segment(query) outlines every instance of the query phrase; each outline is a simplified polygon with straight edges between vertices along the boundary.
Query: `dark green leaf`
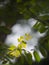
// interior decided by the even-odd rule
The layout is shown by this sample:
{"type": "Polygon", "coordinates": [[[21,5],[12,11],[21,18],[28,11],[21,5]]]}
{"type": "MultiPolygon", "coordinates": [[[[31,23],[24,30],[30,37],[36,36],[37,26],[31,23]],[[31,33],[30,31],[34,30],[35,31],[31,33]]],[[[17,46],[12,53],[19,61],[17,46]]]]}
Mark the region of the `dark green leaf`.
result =
{"type": "Polygon", "coordinates": [[[49,15],[43,15],[45,16],[40,16],[40,19],[45,20],[43,21],[48,20],[49,20],[49,15]]]}
{"type": "Polygon", "coordinates": [[[4,26],[0,26],[0,32],[2,32],[6,34],[12,33],[11,32],[11,30],[4,26]]]}
{"type": "Polygon", "coordinates": [[[27,61],[29,65],[32,65],[32,61],[33,62],[31,53],[27,53],[25,54],[26,56],[26,61],[27,61]]]}
{"type": "Polygon", "coordinates": [[[39,49],[42,55],[45,57],[47,56],[47,52],[46,51],[43,47],[39,47],[39,49]]]}
{"type": "Polygon", "coordinates": [[[23,65],[25,60],[24,57],[23,53],[20,58],[20,61],[21,65],[23,65]]]}
{"type": "Polygon", "coordinates": [[[39,23],[41,22],[36,22],[36,24],[32,27],[36,30],[38,30],[41,24],[39,23]]]}
{"type": "Polygon", "coordinates": [[[22,0],[16,0],[17,4],[18,3],[22,2],[22,0]]]}
{"type": "Polygon", "coordinates": [[[45,43],[44,48],[47,49],[45,50],[49,52],[49,43],[49,39],[47,39],[48,42],[45,43]]]}
{"type": "Polygon", "coordinates": [[[7,62],[5,59],[2,63],[2,64],[6,64],[7,62]]]}
{"type": "Polygon", "coordinates": [[[41,24],[38,31],[41,33],[43,33],[48,29],[42,24],[41,24]]]}

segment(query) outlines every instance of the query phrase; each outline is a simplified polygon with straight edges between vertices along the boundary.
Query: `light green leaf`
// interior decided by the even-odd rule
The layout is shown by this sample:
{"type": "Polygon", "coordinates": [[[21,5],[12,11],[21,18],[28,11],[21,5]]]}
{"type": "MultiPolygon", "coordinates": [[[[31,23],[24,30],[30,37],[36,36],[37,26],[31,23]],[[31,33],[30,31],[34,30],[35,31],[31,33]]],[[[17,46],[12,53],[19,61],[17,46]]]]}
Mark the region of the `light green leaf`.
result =
{"type": "Polygon", "coordinates": [[[33,53],[34,57],[37,62],[40,62],[41,59],[37,51],[34,51],[33,53]]]}
{"type": "Polygon", "coordinates": [[[25,41],[22,41],[19,45],[18,43],[18,48],[23,49],[21,48],[26,48],[26,46],[27,46],[25,41]]]}
{"type": "Polygon", "coordinates": [[[11,51],[13,51],[16,47],[17,46],[11,45],[8,49],[11,51]]]}
{"type": "Polygon", "coordinates": [[[15,49],[17,50],[13,50],[15,51],[8,53],[13,56],[18,57],[21,55],[19,50],[15,49]]]}
{"type": "Polygon", "coordinates": [[[24,36],[20,36],[20,38],[18,38],[18,42],[22,42],[24,40],[24,36]]]}

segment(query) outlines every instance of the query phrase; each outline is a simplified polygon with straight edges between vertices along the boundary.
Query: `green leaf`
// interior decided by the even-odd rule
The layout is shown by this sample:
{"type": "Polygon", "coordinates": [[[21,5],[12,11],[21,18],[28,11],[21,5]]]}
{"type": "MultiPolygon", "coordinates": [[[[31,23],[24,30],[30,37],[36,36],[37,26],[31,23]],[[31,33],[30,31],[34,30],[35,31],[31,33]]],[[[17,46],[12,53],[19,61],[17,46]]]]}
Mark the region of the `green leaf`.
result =
{"type": "Polygon", "coordinates": [[[2,64],[6,64],[7,62],[5,59],[2,63],[2,64]]]}
{"type": "Polygon", "coordinates": [[[44,48],[40,46],[39,49],[42,55],[45,57],[47,56],[46,50],[44,48]]]}
{"type": "Polygon", "coordinates": [[[47,29],[42,23],[39,28],[39,31],[40,33],[44,33],[47,29]]]}
{"type": "Polygon", "coordinates": [[[36,24],[32,27],[36,30],[38,30],[41,24],[40,22],[36,22],[36,24]]]}
{"type": "Polygon", "coordinates": [[[19,50],[16,50],[12,52],[7,53],[15,57],[19,57],[21,55],[19,50]]]}
{"type": "Polygon", "coordinates": [[[32,65],[32,60],[33,62],[31,53],[27,53],[25,54],[26,56],[26,61],[27,61],[29,65],[32,65]]]}
{"type": "Polygon", "coordinates": [[[45,25],[39,22],[35,22],[37,23],[33,26],[34,29],[39,31],[41,33],[45,32],[47,29],[45,25]]]}
{"type": "Polygon", "coordinates": [[[6,54],[8,54],[12,56],[19,57],[20,56],[20,52],[19,48],[18,50],[16,46],[12,45],[11,44],[10,48],[7,49],[11,50],[6,54]]]}
{"type": "Polygon", "coordinates": [[[49,20],[49,15],[43,15],[45,16],[40,16],[40,19],[45,20],[49,20]]]}
{"type": "Polygon", "coordinates": [[[17,48],[16,47],[15,45],[11,45],[8,49],[11,51],[12,51],[17,48]]]}
{"type": "Polygon", "coordinates": [[[17,4],[18,3],[22,2],[22,0],[16,0],[17,4]]]}
{"type": "Polygon", "coordinates": [[[25,41],[22,41],[19,45],[18,43],[18,47],[19,49],[26,48],[26,46],[27,46],[25,41]]]}
{"type": "Polygon", "coordinates": [[[14,56],[12,56],[8,54],[7,53],[8,58],[13,59],[14,59],[14,56]]]}
{"type": "Polygon", "coordinates": [[[21,53],[20,61],[21,65],[24,65],[25,58],[23,57],[26,57],[22,54],[21,53]]]}
{"type": "Polygon", "coordinates": [[[18,42],[22,42],[24,40],[24,36],[20,36],[20,38],[18,38],[18,42]]]}
{"type": "Polygon", "coordinates": [[[35,51],[33,52],[35,60],[38,62],[40,62],[41,59],[37,51],[35,51]]]}
{"type": "Polygon", "coordinates": [[[47,40],[48,42],[45,43],[44,48],[47,49],[45,50],[49,52],[49,37],[47,40]]]}
{"type": "Polygon", "coordinates": [[[4,26],[0,26],[0,32],[4,32],[6,34],[10,34],[11,32],[11,30],[4,26]]]}

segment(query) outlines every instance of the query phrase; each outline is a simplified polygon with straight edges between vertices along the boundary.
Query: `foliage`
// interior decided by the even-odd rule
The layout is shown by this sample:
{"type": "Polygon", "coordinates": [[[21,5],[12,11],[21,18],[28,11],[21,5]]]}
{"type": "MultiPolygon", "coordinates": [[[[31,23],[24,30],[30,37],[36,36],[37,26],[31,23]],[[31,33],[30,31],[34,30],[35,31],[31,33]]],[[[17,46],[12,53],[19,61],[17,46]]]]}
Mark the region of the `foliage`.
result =
{"type": "Polygon", "coordinates": [[[41,60],[39,55],[37,51],[34,51],[33,53],[36,60],[38,62],[41,60]]]}
{"type": "Polygon", "coordinates": [[[0,0],[0,60],[3,62],[3,65],[12,65],[13,64],[10,59],[15,58],[13,56],[17,57],[20,56],[21,57],[19,61],[18,63],[17,63],[17,61],[15,65],[17,64],[17,65],[27,65],[27,64],[32,65],[32,55],[30,53],[26,53],[26,49],[25,51],[23,50],[25,54],[25,57],[23,53],[22,55],[20,52],[22,52],[22,48],[25,48],[27,43],[26,42],[25,40],[27,40],[27,41],[31,39],[32,37],[31,38],[30,34],[25,34],[25,38],[24,36],[22,36],[18,39],[18,43],[19,42],[21,43],[17,46],[19,47],[12,46],[9,48],[4,42],[5,37],[6,39],[6,35],[11,33],[11,29],[10,31],[11,26],[15,24],[18,19],[24,19],[35,18],[33,19],[37,20],[37,22],[34,26],[33,28],[41,33],[45,33],[46,31],[46,35],[42,38],[39,39],[39,42],[38,49],[34,50],[33,56],[34,55],[36,61],[39,62],[41,60],[39,55],[37,51],[39,50],[44,57],[48,57],[47,58],[49,62],[49,0],[7,0],[5,4],[5,0],[0,0]],[[3,26],[1,25],[2,23],[3,22],[7,25],[3,26]],[[5,64],[8,62],[9,62],[9,64],[5,64]],[[4,52],[4,56],[3,54],[4,52]],[[21,56],[19,55],[21,54],[21,56]],[[29,60],[30,58],[30,62],[29,60]],[[26,61],[26,64],[25,63],[26,61]]]}

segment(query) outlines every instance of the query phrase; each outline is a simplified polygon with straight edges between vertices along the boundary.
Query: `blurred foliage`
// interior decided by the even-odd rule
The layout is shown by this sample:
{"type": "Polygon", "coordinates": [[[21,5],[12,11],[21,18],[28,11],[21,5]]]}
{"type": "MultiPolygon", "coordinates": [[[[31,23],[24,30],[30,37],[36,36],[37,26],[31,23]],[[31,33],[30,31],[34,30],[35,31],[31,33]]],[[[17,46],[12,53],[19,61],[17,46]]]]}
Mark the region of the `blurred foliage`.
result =
{"type": "Polygon", "coordinates": [[[40,62],[41,59],[37,51],[34,51],[33,53],[36,61],[39,62],[40,62]]]}
{"type": "MultiPolygon", "coordinates": [[[[41,61],[41,62],[39,65],[41,65],[42,63],[42,61],[41,60],[39,55],[37,51],[39,50],[41,53],[46,59],[45,61],[48,63],[49,60],[49,0],[0,0],[0,61],[2,61],[3,65],[33,65],[31,64],[37,65],[38,65],[38,63],[36,64],[37,63],[34,64],[34,62],[32,59],[32,55],[30,53],[26,53],[26,49],[25,51],[23,50],[25,54],[26,55],[22,54],[21,55],[21,56],[17,58],[17,62],[16,62],[13,64],[10,59],[14,58],[16,57],[12,57],[15,55],[12,56],[6,53],[10,52],[9,51],[9,49],[7,48],[9,48],[4,42],[4,41],[6,37],[6,35],[11,33],[11,29],[10,31],[11,26],[15,24],[17,20],[22,19],[27,19],[32,18],[36,20],[37,20],[37,22],[33,27],[33,28],[41,33],[45,33],[46,31],[46,35],[43,37],[39,39],[38,49],[34,50],[33,56],[34,54],[35,59],[37,62],[41,61]],[[5,24],[5,26],[1,25],[2,23],[3,21],[5,24]]],[[[21,44],[18,46],[19,48],[23,46],[23,48],[25,44],[26,46],[26,42],[22,39],[24,39],[23,36],[19,38],[18,41],[23,43],[22,44],[21,46],[21,44]]],[[[25,40],[27,40],[27,41],[32,38],[29,34],[25,34],[26,36],[25,35],[25,40]]],[[[47,64],[45,62],[43,61],[45,64],[43,64],[44,65],[46,64],[46,65],[49,65],[47,64]]],[[[16,53],[17,55],[17,52],[14,52],[14,55],[16,53]]],[[[15,47],[10,48],[12,49],[15,47]]],[[[20,52],[20,49],[19,50],[20,52]]]]}

